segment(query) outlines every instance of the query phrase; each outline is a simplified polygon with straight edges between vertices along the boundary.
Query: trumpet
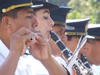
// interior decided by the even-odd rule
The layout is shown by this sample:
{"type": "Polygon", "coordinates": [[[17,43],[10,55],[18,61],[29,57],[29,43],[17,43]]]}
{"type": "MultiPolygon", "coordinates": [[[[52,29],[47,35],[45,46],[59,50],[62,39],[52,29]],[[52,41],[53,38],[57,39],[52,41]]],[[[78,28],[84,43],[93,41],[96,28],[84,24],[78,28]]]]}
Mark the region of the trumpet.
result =
{"type": "MultiPolygon", "coordinates": [[[[61,51],[61,53],[62,51],[64,56],[65,56],[67,64],[69,63],[67,62],[69,62],[71,57],[72,57],[73,54],[63,43],[54,32],[51,31],[51,33],[50,31],[51,37],[55,42],[61,51]]],[[[72,67],[75,71],[77,74],[78,75],[94,75],[91,69],[85,66],[80,59],[76,58],[76,62],[74,63],[72,67]],[[85,69],[87,72],[88,73],[84,73],[85,69]],[[81,68],[82,67],[84,68],[81,68]]]]}

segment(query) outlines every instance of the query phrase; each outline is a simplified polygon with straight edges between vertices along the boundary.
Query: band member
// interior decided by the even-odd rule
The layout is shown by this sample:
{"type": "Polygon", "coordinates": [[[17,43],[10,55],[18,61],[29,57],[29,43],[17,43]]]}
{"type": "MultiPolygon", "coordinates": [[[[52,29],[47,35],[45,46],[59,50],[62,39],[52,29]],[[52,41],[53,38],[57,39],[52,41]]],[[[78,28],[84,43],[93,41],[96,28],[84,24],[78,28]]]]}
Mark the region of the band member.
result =
{"type": "Polygon", "coordinates": [[[100,69],[99,71],[100,65],[99,67],[100,63],[100,59],[99,61],[100,57],[100,53],[99,55],[100,49],[99,45],[100,41],[100,37],[99,39],[100,33],[99,34],[100,28],[100,26],[96,27],[97,26],[96,24],[93,28],[89,28],[88,30],[87,41],[85,44],[83,49],[82,50],[83,54],[88,57],[88,59],[90,63],[92,66],[92,68],[95,74],[98,75],[100,74],[100,69]]]}
{"type": "Polygon", "coordinates": [[[99,57],[100,59],[99,50],[99,46],[100,40],[99,35],[100,37],[99,31],[100,27],[96,27],[92,28],[89,28],[88,31],[88,35],[92,36],[93,37],[88,37],[87,35],[87,41],[84,47],[84,48],[83,52],[84,50],[83,54],[87,56],[89,61],[92,66],[92,64],[99,65],[100,65],[100,62],[99,57]]]}
{"type": "MultiPolygon", "coordinates": [[[[82,38],[87,35],[88,25],[90,19],[82,19],[78,20],[67,20],[67,24],[69,27],[69,29],[67,29],[66,28],[65,33],[67,37],[67,41],[65,43],[66,47],[67,47],[73,52],[74,52],[76,48],[80,38],[82,35],[82,38]]],[[[80,56],[83,56],[83,52],[82,49],[84,49],[84,45],[79,52],[78,56],[81,60],[83,58],[80,56]]]]}
{"type": "MultiPolygon", "coordinates": [[[[60,8],[59,6],[59,9],[52,10],[51,13],[51,18],[52,18],[54,22],[54,26],[52,27],[52,31],[54,31],[63,42],[66,40],[66,35],[64,34],[65,28],[66,22],[65,24],[66,19],[68,16],[68,14],[72,8],[68,7],[61,6],[60,8]]],[[[54,41],[50,40],[49,42],[52,49],[52,54],[57,57],[61,57],[62,56],[61,52],[57,46],[54,41]]]]}
{"type": "MultiPolygon", "coordinates": [[[[52,10],[50,14],[51,14],[51,16],[54,21],[54,26],[52,27],[52,31],[56,33],[58,36],[63,42],[66,41],[66,35],[64,34],[65,28],[66,23],[65,22],[68,16],[68,14],[71,10],[73,8],[69,7],[60,6],[59,9],[52,10]]],[[[52,53],[55,57],[58,62],[64,66],[67,67],[67,63],[65,62],[66,60],[64,58],[63,54],[59,49],[54,41],[50,40],[49,39],[49,43],[51,47],[52,51],[52,53]]],[[[71,75],[75,75],[75,71],[74,73],[73,69],[71,75]]]]}
{"type": "MultiPolygon", "coordinates": [[[[39,22],[39,25],[36,27],[36,29],[40,29],[41,32],[41,31],[43,35],[48,41],[52,38],[50,37],[51,35],[50,35],[50,31],[52,31],[52,27],[54,24],[53,20],[51,19],[51,17],[50,17],[50,11],[52,11],[52,10],[56,10],[56,9],[54,9],[54,7],[52,9],[50,6],[47,2],[45,4],[43,3],[44,4],[44,7],[38,9],[35,9],[35,15],[39,22]]],[[[35,1],[35,4],[41,4],[42,2],[35,1]]],[[[65,12],[67,14],[68,11],[67,8],[65,8],[65,12]]],[[[57,9],[60,9],[60,8],[57,8],[57,9]]],[[[51,47],[51,50],[52,50],[52,47],[51,47]]],[[[42,70],[44,69],[42,68],[42,70]]],[[[62,9],[64,10],[63,8],[62,9]]],[[[52,53],[52,54],[54,54],[52,53]]],[[[62,16],[62,15],[61,16],[62,16]]],[[[62,18],[62,17],[61,17],[62,18]]]]}
{"type": "MultiPolygon", "coordinates": [[[[72,52],[74,52],[76,48],[80,38],[82,34],[82,37],[86,36],[87,35],[88,25],[90,19],[80,19],[80,20],[67,20],[67,24],[70,27],[70,29],[67,29],[65,30],[65,33],[67,37],[67,41],[66,42],[64,42],[67,48],[68,47],[72,52]]],[[[80,54],[79,54],[79,58],[80,58],[80,54]]],[[[80,52],[79,52],[80,53],[80,52]]]]}

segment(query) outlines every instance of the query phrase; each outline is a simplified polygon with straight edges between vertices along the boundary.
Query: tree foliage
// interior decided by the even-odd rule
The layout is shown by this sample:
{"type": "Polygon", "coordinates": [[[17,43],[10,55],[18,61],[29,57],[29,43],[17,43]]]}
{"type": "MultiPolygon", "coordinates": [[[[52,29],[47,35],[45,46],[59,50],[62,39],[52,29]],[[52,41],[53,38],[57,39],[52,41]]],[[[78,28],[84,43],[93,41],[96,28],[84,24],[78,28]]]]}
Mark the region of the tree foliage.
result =
{"type": "Polygon", "coordinates": [[[70,0],[70,2],[68,4],[69,7],[72,7],[72,11],[68,14],[68,19],[79,19],[83,18],[81,19],[85,18],[89,18],[91,19],[90,23],[94,24],[92,23],[100,23],[100,2],[96,2],[95,0],[70,0]]]}

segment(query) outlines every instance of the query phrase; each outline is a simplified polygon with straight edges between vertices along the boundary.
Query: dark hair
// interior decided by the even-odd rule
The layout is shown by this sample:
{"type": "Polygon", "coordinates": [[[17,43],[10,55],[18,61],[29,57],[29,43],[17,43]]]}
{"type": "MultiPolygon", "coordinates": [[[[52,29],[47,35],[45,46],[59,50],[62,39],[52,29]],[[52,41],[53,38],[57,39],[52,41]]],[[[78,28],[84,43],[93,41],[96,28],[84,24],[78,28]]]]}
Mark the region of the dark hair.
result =
{"type": "Polygon", "coordinates": [[[70,35],[66,35],[67,37],[67,41],[71,41],[72,36],[70,35]]]}
{"type": "Polygon", "coordinates": [[[16,10],[12,10],[8,12],[0,14],[0,23],[1,21],[4,16],[8,16],[13,18],[13,19],[17,18],[17,12],[20,10],[18,9],[14,9],[16,10]]]}
{"type": "Polygon", "coordinates": [[[35,12],[41,9],[42,8],[38,8],[34,9],[34,11],[35,12]]]}
{"type": "Polygon", "coordinates": [[[87,39],[87,42],[94,45],[95,43],[95,41],[100,41],[100,39],[87,39]]]}
{"type": "Polygon", "coordinates": [[[96,40],[94,39],[87,39],[87,42],[93,45],[94,45],[96,40]]]}
{"type": "MultiPolygon", "coordinates": [[[[67,41],[71,41],[72,37],[75,37],[80,38],[81,36],[82,35],[66,35],[67,37],[67,41]]],[[[82,36],[82,38],[84,38],[84,36],[82,36]]]]}

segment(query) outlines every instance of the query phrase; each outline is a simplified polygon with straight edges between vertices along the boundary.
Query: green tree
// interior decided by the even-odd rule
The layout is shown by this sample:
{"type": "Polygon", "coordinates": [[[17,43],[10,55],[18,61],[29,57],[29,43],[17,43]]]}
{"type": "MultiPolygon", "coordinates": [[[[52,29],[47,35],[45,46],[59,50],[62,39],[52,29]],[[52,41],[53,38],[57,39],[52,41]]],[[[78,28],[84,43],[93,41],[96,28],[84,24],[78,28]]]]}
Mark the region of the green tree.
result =
{"type": "Polygon", "coordinates": [[[96,0],[70,0],[70,2],[68,4],[69,7],[72,7],[72,11],[68,14],[68,19],[77,19],[90,18],[90,20],[91,18],[90,23],[94,24],[92,23],[100,23],[100,9],[99,11],[100,7],[100,3],[95,1],[96,0]]]}

